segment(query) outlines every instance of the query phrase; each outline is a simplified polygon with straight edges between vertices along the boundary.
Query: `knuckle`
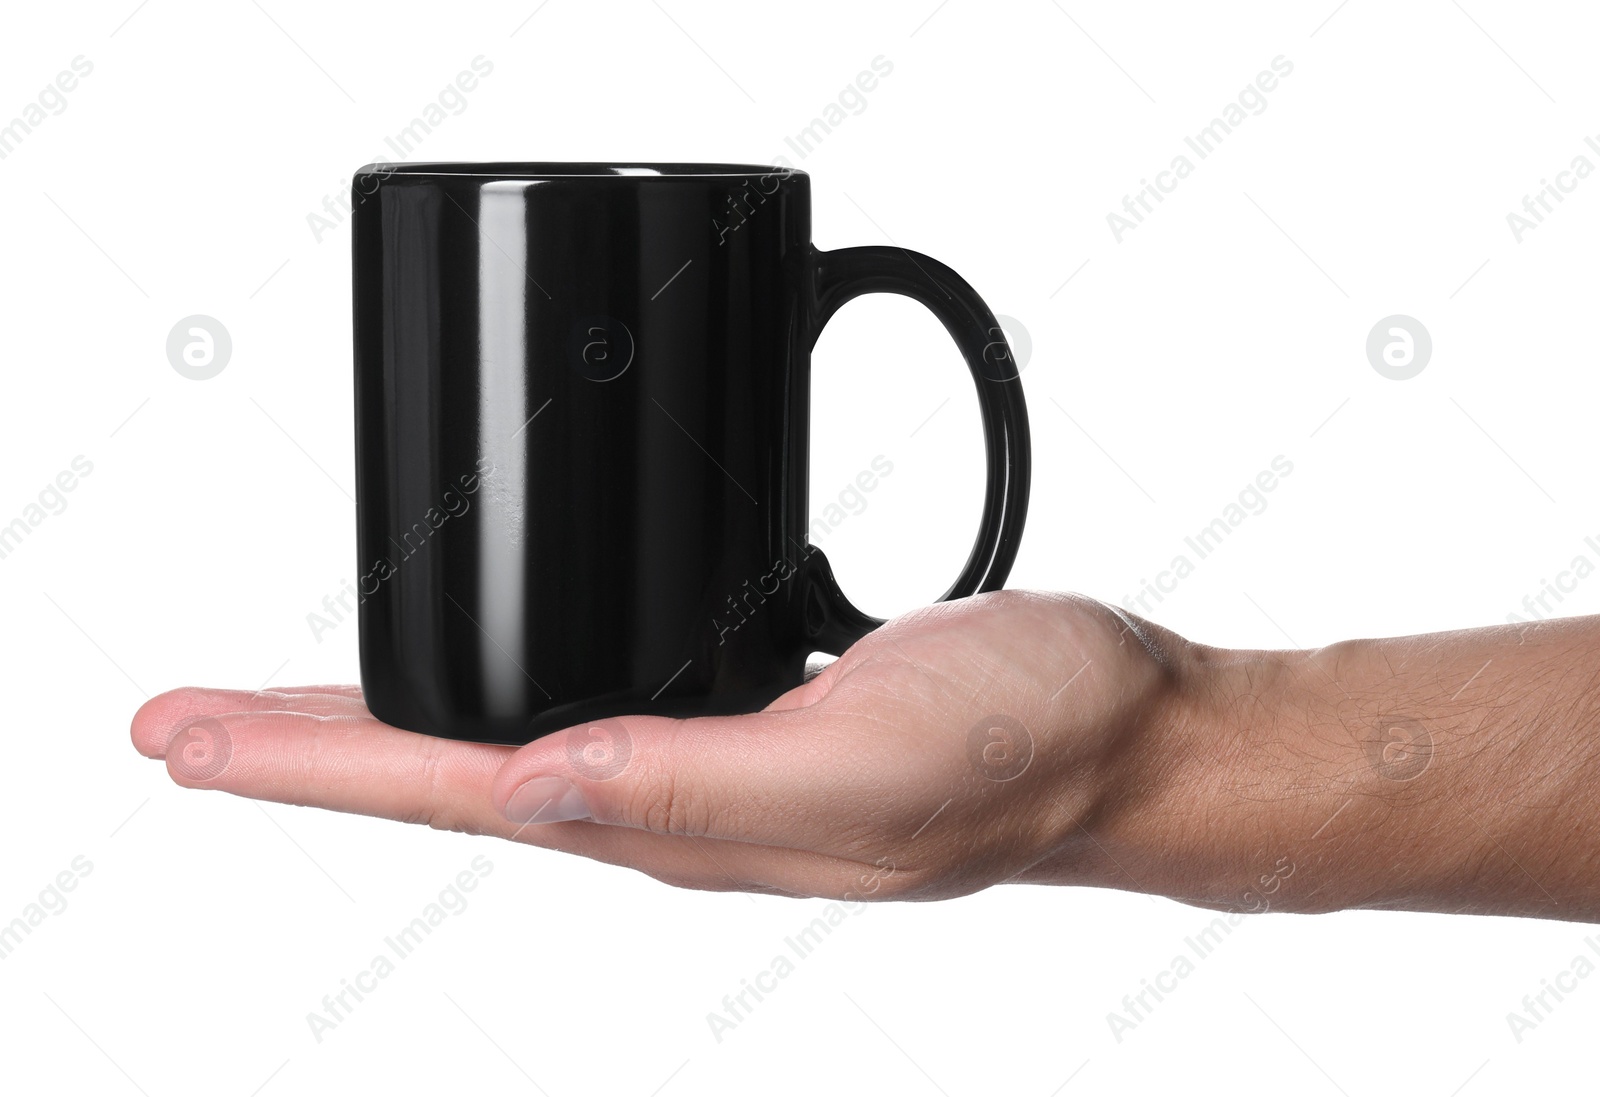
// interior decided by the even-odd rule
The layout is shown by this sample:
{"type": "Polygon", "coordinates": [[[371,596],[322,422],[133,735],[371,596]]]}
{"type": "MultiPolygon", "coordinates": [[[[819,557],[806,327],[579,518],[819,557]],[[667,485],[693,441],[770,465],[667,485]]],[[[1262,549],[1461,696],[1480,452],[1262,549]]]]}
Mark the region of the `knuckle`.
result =
{"type": "Polygon", "coordinates": [[[708,832],[704,812],[673,772],[659,767],[629,793],[625,809],[626,818],[642,829],[658,834],[681,836],[701,836],[708,832]]]}
{"type": "Polygon", "coordinates": [[[411,799],[412,806],[403,813],[402,821],[425,825],[436,830],[477,835],[485,833],[480,821],[449,794],[443,770],[446,744],[441,740],[428,743],[418,759],[411,781],[415,793],[411,799]]]}

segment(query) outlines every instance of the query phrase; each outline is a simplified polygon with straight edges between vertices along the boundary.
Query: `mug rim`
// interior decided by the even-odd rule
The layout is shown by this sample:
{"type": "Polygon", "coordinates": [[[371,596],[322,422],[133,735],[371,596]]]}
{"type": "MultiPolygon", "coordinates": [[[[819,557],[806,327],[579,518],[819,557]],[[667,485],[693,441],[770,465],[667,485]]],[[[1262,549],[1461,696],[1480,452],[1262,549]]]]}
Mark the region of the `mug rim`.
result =
{"type": "Polygon", "coordinates": [[[609,162],[539,162],[488,161],[484,162],[424,162],[370,163],[357,170],[358,175],[400,175],[422,177],[455,177],[516,180],[598,179],[745,178],[784,173],[788,176],[806,176],[802,170],[785,166],[721,163],[625,161],[609,162]]]}

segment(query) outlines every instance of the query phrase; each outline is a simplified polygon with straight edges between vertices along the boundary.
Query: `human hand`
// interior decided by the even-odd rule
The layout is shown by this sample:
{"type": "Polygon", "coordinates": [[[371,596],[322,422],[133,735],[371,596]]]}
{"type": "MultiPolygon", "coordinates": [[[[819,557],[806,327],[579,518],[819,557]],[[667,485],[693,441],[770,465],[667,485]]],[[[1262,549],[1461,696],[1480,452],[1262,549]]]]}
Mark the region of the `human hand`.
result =
{"type": "Polygon", "coordinates": [[[1181,684],[1176,668],[1183,640],[1101,603],[1075,596],[1003,591],[921,609],[873,631],[817,676],[756,714],[683,720],[628,716],[556,732],[520,748],[452,741],[401,731],[372,718],[355,686],[249,692],[190,688],[164,693],[141,706],[131,726],[134,745],[146,757],[162,758],[178,784],[501,837],[635,868],[677,886],[861,899],[944,899],[1008,880],[1136,886],[1103,845],[1128,826],[1148,790],[1148,775],[1130,764],[1154,730],[1172,719],[1181,684]]]}

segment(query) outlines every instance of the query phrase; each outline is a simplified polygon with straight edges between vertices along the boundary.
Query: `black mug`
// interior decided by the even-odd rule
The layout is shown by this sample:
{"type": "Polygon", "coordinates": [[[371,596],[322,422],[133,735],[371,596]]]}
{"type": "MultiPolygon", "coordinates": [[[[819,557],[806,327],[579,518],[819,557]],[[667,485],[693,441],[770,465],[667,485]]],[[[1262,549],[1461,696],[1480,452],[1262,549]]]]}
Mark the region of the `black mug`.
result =
{"type": "Polygon", "coordinates": [[[813,248],[808,175],[789,168],[703,164],[445,163],[366,166],[352,180],[361,681],[369,708],[381,721],[449,738],[520,744],[559,728],[631,713],[689,715],[754,711],[803,681],[808,654],[839,653],[882,622],[856,609],[838,588],[824,555],[806,540],[810,353],[824,324],[843,303],[866,292],[896,292],[923,302],[956,340],[977,385],[987,451],[987,491],[976,546],[944,600],[1001,587],[1013,563],[1023,527],[1030,477],[1028,422],[1017,367],[993,314],[970,286],[941,262],[897,247],[813,248]]]}

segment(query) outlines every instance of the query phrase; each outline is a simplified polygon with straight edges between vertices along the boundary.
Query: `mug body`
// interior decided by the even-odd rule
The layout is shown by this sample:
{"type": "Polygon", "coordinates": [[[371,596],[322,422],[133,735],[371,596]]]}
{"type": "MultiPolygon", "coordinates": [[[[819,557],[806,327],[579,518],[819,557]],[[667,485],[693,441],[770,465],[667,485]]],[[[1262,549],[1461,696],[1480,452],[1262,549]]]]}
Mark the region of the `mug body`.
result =
{"type": "Polygon", "coordinates": [[[560,727],[622,714],[751,711],[801,681],[807,654],[806,480],[810,336],[805,280],[810,249],[809,179],[800,171],[731,165],[425,164],[366,167],[352,182],[361,677],[368,705],[378,718],[411,731],[490,742],[521,743],[560,727]]]}

